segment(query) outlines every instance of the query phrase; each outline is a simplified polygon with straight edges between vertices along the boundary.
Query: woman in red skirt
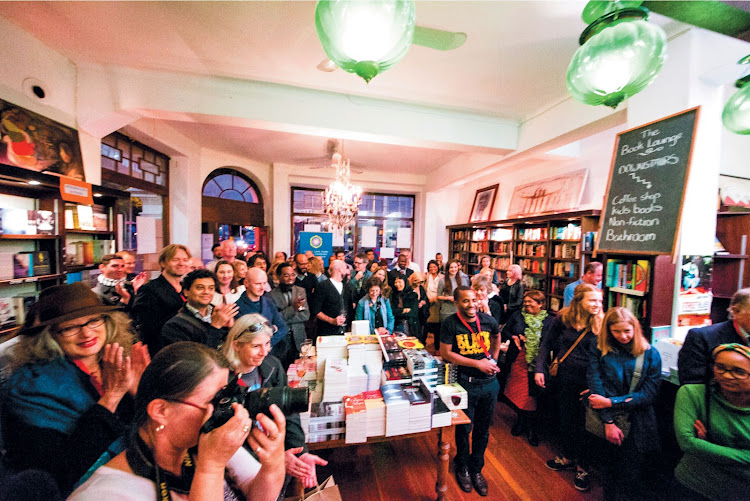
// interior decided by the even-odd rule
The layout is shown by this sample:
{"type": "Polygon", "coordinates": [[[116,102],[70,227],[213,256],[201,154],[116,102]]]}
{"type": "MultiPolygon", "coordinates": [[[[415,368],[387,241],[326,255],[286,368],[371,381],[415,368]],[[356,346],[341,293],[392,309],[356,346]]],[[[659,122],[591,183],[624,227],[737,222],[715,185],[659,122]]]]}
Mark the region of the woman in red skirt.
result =
{"type": "Polygon", "coordinates": [[[537,420],[536,415],[537,404],[536,399],[539,389],[534,380],[534,370],[541,340],[554,319],[544,308],[546,303],[545,295],[537,290],[528,290],[523,296],[523,309],[514,313],[508,320],[503,329],[502,336],[504,342],[510,340],[504,366],[505,379],[504,392],[504,401],[517,412],[517,420],[510,432],[515,436],[526,435],[530,445],[537,446],[539,441],[536,429],[537,420]]]}

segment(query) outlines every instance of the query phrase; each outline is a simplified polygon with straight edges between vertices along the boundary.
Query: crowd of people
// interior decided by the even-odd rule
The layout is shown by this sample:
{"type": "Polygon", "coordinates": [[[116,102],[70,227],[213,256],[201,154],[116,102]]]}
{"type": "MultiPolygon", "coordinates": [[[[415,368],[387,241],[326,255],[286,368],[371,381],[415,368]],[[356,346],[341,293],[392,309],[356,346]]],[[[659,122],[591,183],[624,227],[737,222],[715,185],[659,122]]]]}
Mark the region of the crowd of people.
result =
{"type": "Polygon", "coordinates": [[[606,499],[647,499],[655,492],[669,492],[681,500],[747,499],[750,476],[750,289],[739,290],[731,300],[729,321],[689,332],[679,357],[680,387],[675,405],[674,430],[683,453],[670,486],[655,487],[648,471],[660,449],[660,435],[654,405],[660,393],[662,370],[659,352],[647,342],[638,319],[626,308],[603,309],[601,263],[589,263],[580,279],[565,289],[565,307],[556,314],[547,310],[545,293],[525,287],[522,267],[511,264],[507,270],[491,269],[489,257],[481,256],[479,271],[470,277],[460,261],[437,255],[422,269],[405,249],[392,261],[377,259],[372,251],[355,254],[348,263],[344,251],[336,250],[327,264],[311,253],[239,256],[231,238],[213,247],[214,259],[205,264],[182,245],[170,244],[159,253],[160,275],[152,279],[134,271],[135,258],[126,252],[104,256],[94,288],[78,283],[42,289],[18,336],[2,351],[2,447],[4,452],[0,499],[43,499],[188,499],[281,499],[293,477],[307,488],[317,485],[316,467],[327,462],[306,450],[299,414],[284,415],[276,405],[254,417],[234,402],[229,420],[209,432],[201,429],[214,412],[214,396],[233,378],[248,391],[287,385],[286,368],[299,357],[304,341],[347,332],[353,320],[368,321],[371,333],[411,335],[429,347],[430,335],[437,355],[457,367],[457,380],[467,392],[469,424],[456,426],[455,478],[461,490],[488,496],[489,486],[482,473],[491,425],[498,400],[509,406],[518,416],[510,431],[536,447],[544,437],[558,438],[560,455],[545,462],[549,470],[574,470],[573,485],[581,491],[589,490],[592,452],[596,450],[606,499]],[[539,415],[542,406],[554,409],[555,429],[539,415]]]}

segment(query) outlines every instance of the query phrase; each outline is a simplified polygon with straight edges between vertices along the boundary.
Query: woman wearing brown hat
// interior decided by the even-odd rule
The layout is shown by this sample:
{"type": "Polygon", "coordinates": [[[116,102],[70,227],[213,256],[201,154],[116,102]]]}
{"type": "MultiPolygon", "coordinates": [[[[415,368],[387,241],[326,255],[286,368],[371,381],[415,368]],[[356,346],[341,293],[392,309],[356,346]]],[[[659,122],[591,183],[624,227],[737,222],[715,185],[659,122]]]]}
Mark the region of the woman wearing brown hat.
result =
{"type": "Polygon", "coordinates": [[[147,347],[140,343],[134,344],[129,318],[112,306],[104,306],[98,296],[82,283],[44,288],[36,305],[36,315],[20,332],[21,339],[13,352],[12,373],[8,381],[8,394],[4,403],[3,430],[7,448],[7,459],[11,467],[21,470],[31,468],[47,470],[54,476],[63,492],[68,492],[81,475],[87,471],[112,442],[124,435],[125,429],[132,416],[132,400],[142,373],[149,362],[147,347]]]}

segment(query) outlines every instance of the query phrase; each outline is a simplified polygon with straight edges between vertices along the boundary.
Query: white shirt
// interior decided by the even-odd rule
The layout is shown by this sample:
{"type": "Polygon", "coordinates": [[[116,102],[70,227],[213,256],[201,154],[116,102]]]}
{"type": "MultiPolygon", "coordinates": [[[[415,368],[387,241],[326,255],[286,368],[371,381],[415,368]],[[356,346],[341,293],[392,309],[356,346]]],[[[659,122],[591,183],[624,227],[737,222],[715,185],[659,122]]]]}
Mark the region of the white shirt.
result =
{"type": "Polygon", "coordinates": [[[230,292],[226,294],[222,294],[219,292],[215,292],[214,299],[210,302],[215,306],[217,306],[224,303],[226,300],[226,304],[232,304],[236,303],[240,296],[245,292],[246,288],[244,285],[239,285],[234,293],[230,292]]]}
{"type": "MultiPolygon", "coordinates": [[[[88,501],[95,500],[118,501],[140,501],[157,499],[156,484],[149,479],[106,466],[102,466],[96,470],[88,480],[74,491],[67,501],[88,501]]],[[[249,485],[259,472],[261,465],[241,446],[226,465],[229,475],[241,490],[245,491],[249,485]]],[[[173,501],[187,501],[188,497],[170,491],[170,496],[173,501]]]]}
{"type": "Polygon", "coordinates": [[[416,262],[410,261],[410,262],[407,267],[408,268],[412,270],[416,273],[421,273],[421,269],[420,267],[416,262]]]}
{"type": "Polygon", "coordinates": [[[340,295],[343,293],[343,282],[334,280],[335,279],[329,278],[330,281],[334,286],[340,295]]]}

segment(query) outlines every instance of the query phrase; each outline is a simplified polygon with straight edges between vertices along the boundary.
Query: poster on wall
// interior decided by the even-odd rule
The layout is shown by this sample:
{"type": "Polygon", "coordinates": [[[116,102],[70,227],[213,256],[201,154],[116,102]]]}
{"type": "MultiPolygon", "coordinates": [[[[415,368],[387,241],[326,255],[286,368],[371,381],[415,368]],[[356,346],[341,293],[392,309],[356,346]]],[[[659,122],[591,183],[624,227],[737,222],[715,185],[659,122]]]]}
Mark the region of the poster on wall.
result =
{"type": "Polygon", "coordinates": [[[0,163],[11,165],[36,171],[61,175],[81,180],[85,178],[78,134],[76,130],[33,112],[0,99],[0,163]]]}
{"type": "Polygon", "coordinates": [[[328,232],[303,232],[305,231],[299,233],[299,253],[305,253],[310,250],[314,256],[320,257],[323,261],[325,267],[329,267],[329,259],[332,253],[333,247],[333,234],[328,232]]]}
{"type": "Polygon", "coordinates": [[[682,259],[680,290],[678,301],[678,326],[696,326],[709,325],[712,299],[712,294],[710,288],[712,269],[712,256],[685,255],[682,259]]]}
{"type": "Polygon", "coordinates": [[[508,218],[516,218],[558,212],[563,212],[573,210],[579,207],[588,176],[588,169],[581,169],[553,177],[529,183],[515,187],[513,193],[508,211],[508,218]]]}

